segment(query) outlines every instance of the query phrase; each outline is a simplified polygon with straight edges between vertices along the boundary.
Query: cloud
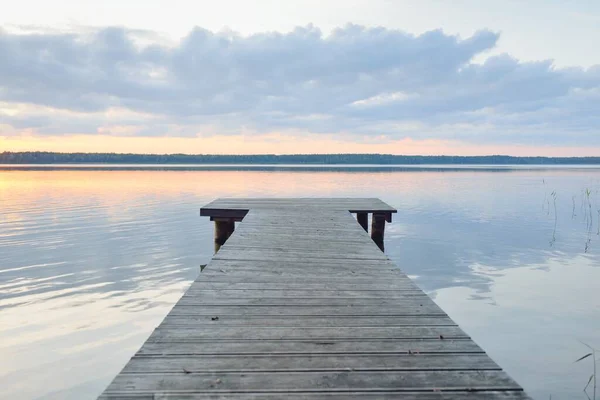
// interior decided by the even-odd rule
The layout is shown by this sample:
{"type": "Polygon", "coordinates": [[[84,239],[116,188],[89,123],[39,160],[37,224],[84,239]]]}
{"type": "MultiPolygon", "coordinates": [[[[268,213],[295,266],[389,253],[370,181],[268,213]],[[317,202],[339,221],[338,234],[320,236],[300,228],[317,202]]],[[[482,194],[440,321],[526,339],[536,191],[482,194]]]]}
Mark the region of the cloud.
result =
{"type": "Polygon", "coordinates": [[[0,30],[0,126],[10,125],[17,131],[27,129],[42,135],[66,133],[109,133],[114,126],[116,135],[126,133],[141,136],[201,134],[207,130],[211,133],[237,133],[243,128],[258,132],[292,132],[332,133],[353,140],[355,134],[400,138],[465,140],[475,143],[530,143],[544,139],[556,144],[591,142],[600,144],[600,67],[557,69],[550,61],[522,62],[505,54],[487,58],[482,64],[474,61],[496,46],[500,34],[483,30],[468,38],[449,35],[439,30],[413,35],[397,30],[348,25],[326,35],[310,24],[286,34],[271,32],[242,36],[231,31],[213,32],[197,27],[178,43],[169,44],[159,41],[154,33],[115,27],[64,33],[53,31],[24,34],[0,30]]]}

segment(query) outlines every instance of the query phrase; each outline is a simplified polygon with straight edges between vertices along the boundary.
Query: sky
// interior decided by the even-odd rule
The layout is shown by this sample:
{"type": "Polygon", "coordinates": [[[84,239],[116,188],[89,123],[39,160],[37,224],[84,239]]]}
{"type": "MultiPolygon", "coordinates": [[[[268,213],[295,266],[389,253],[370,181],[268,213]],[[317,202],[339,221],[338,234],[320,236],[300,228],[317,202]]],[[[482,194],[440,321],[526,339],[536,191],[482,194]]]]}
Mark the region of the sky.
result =
{"type": "Polygon", "coordinates": [[[256,154],[261,153],[363,153],[479,155],[492,154],[600,157],[600,2],[593,0],[474,1],[328,0],[245,1],[129,0],[0,1],[0,151],[26,151],[30,150],[104,152],[256,154]]]}

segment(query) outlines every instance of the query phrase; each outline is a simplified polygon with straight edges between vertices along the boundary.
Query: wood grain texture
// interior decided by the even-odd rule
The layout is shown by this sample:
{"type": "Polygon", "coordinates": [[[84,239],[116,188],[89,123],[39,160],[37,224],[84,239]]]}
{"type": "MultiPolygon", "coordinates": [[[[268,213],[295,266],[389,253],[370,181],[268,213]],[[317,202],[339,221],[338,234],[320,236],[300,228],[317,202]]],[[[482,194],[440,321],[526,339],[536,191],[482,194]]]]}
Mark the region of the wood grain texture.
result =
{"type": "Polygon", "coordinates": [[[201,209],[201,214],[215,219],[230,218],[243,219],[191,286],[102,395],[100,399],[296,399],[521,400],[529,398],[515,382],[436,304],[380,250],[385,223],[396,210],[378,199],[273,199],[229,199],[217,199],[201,209]],[[365,215],[374,214],[376,244],[365,230],[365,215]],[[351,213],[359,213],[358,221],[351,213]]]}
{"type": "Polygon", "coordinates": [[[381,317],[381,316],[370,317],[346,316],[308,316],[303,317],[285,316],[271,318],[263,316],[257,317],[243,317],[227,315],[222,315],[216,320],[209,316],[199,316],[189,315],[185,316],[167,315],[160,327],[171,326],[184,326],[193,327],[199,329],[208,325],[231,326],[273,326],[284,327],[288,326],[312,328],[317,327],[375,327],[386,326],[390,327],[399,326],[457,326],[449,317],[443,316],[434,317],[404,316],[381,317]]]}
{"type": "Polygon", "coordinates": [[[288,372],[317,371],[325,372],[336,371],[444,371],[472,369],[485,370],[500,370],[500,367],[484,354],[447,354],[401,355],[375,355],[371,354],[355,355],[316,355],[309,354],[296,356],[280,355],[192,356],[183,356],[133,357],[123,371],[129,373],[178,373],[186,371],[190,373],[233,372],[288,372]]]}
{"type": "Polygon", "coordinates": [[[414,340],[377,340],[371,338],[359,341],[348,341],[332,339],[326,340],[283,341],[279,340],[244,341],[243,340],[222,342],[218,341],[189,343],[164,341],[160,342],[146,342],[136,355],[152,356],[163,355],[283,355],[291,356],[316,355],[372,355],[441,354],[460,354],[483,353],[482,349],[469,339],[443,340],[436,339],[430,340],[422,339],[414,340]]]}
{"type": "Polygon", "coordinates": [[[223,393],[232,392],[243,393],[262,392],[295,393],[323,391],[338,392],[391,390],[398,391],[411,391],[428,388],[442,390],[476,390],[521,389],[504,372],[483,370],[465,371],[433,371],[419,370],[415,371],[369,372],[347,370],[331,372],[312,371],[308,372],[292,372],[284,371],[276,373],[255,371],[226,373],[222,372],[194,373],[179,372],[154,374],[141,374],[131,373],[118,375],[108,388],[106,392],[129,390],[140,393],[173,391],[174,393],[219,391],[223,393]]]}
{"type": "Polygon", "coordinates": [[[173,394],[165,393],[133,394],[129,392],[115,392],[101,395],[100,399],[105,400],[172,400],[176,399],[187,400],[205,400],[209,399],[232,400],[246,399],[251,400],[265,400],[280,399],[299,400],[304,399],[351,400],[366,399],[375,400],[531,400],[523,391],[473,391],[469,392],[461,391],[456,392],[436,390],[435,392],[412,391],[403,391],[399,392],[389,391],[361,392],[350,392],[340,393],[321,391],[323,392],[299,393],[264,393],[181,393],[173,394]]]}

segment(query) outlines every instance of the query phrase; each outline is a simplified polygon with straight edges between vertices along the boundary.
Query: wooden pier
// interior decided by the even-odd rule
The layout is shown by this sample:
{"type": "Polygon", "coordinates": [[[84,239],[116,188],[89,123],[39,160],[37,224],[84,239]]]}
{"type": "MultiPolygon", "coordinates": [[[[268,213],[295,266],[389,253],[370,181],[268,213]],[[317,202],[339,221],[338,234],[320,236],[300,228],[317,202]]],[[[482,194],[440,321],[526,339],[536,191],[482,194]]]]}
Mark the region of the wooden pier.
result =
{"type": "Polygon", "coordinates": [[[394,399],[417,400],[450,399],[521,400],[529,398],[518,385],[382,252],[385,227],[396,211],[378,199],[219,199],[200,209],[201,215],[210,217],[215,223],[215,255],[176,305],[100,397],[104,399],[318,399],[394,399]],[[371,214],[371,239],[368,234],[368,214],[371,214]]]}

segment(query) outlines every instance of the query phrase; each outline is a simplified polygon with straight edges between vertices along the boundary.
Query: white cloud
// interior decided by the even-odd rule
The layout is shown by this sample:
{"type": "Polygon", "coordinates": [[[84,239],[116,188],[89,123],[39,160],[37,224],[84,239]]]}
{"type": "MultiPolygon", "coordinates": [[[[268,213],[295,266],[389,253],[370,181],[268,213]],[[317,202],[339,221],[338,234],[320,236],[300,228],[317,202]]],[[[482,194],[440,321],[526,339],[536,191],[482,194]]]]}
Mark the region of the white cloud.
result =
{"type": "Polygon", "coordinates": [[[0,120],[0,126],[12,126],[14,131],[25,130],[43,134],[112,132],[140,136],[201,134],[209,126],[211,132],[236,133],[245,126],[258,133],[278,131],[350,134],[393,137],[432,138],[452,138],[484,143],[528,143],[541,139],[553,144],[600,143],[600,66],[588,68],[556,68],[551,61],[522,62],[507,55],[492,56],[482,63],[474,63],[474,59],[495,48],[500,34],[483,30],[465,39],[437,30],[415,35],[396,30],[349,25],[325,35],[311,24],[285,34],[270,32],[243,36],[231,31],[213,32],[198,27],[175,45],[164,44],[153,32],[115,28],[62,33],[54,31],[23,34],[0,31],[0,120]]]}

